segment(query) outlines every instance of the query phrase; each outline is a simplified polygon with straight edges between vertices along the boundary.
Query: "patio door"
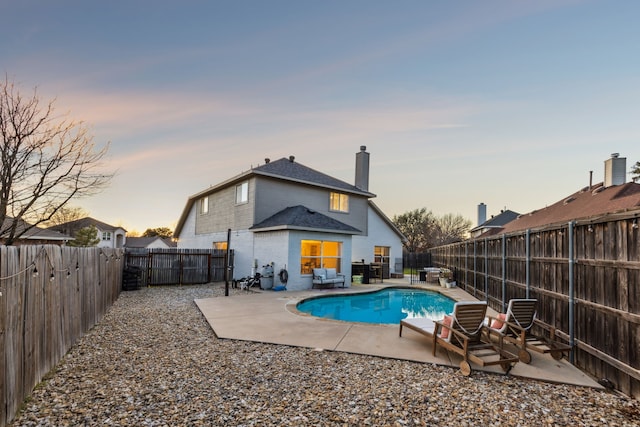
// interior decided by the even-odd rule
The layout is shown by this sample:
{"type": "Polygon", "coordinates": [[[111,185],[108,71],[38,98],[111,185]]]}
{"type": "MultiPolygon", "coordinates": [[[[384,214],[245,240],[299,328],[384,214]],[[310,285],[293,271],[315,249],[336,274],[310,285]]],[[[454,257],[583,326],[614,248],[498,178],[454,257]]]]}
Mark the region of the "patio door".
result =
{"type": "Polygon", "coordinates": [[[390,270],[389,266],[390,260],[390,247],[386,246],[374,246],[374,263],[382,265],[382,277],[387,280],[390,276],[390,270]]]}

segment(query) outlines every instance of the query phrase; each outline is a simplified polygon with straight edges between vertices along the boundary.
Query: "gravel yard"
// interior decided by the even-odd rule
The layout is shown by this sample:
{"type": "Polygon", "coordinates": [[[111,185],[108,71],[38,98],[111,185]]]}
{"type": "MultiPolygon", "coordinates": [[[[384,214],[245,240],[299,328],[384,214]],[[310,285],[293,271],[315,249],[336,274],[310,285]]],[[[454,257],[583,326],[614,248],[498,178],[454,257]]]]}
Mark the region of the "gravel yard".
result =
{"type": "MultiPolygon", "coordinates": [[[[197,286],[145,288],[138,291],[124,292],[102,321],[74,346],[43,383],[39,385],[11,425],[16,426],[289,426],[304,425],[325,426],[553,426],[640,426],[640,403],[611,392],[477,372],[464,378],[457,369],[360,355],[230,340],[218,340],[192,300],[200,298],[224,297],[224,284],[197,286]]],[[[243,291],[232,289],[233,298],[242,298],[243,291]]]]}

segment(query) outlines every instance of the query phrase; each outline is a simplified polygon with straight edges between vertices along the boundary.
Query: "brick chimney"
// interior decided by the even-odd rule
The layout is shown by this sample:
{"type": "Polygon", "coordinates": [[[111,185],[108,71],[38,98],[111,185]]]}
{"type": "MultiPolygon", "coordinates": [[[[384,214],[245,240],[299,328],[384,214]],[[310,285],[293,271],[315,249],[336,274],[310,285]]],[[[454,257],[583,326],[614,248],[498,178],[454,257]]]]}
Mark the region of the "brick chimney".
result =
{"type": "Polygon", "coordinates": [[[359,189],[364,191],[368,191],[369,179],[369,153],[366,152],[366,146],[360,146],[360,151],[356,155],[355,180],[355,186],[359,189]]]}

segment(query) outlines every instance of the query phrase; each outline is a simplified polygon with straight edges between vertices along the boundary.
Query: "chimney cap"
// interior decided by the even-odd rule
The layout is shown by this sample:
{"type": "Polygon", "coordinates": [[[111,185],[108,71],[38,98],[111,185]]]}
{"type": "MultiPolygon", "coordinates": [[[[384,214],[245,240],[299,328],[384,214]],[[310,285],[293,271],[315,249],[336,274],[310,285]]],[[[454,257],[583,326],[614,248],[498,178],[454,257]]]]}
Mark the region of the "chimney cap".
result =
{"type": "Polygon", "coordinates": [[[365,145],[361,145],[360,147],[360,151],[364,152],[365,150],[366,152],[366,147],[365,145]]]}
{"type": "Polygon", "coordinates": [[[295,159],[295,156],[291,155],[289,157],[289,161],[293,163],[295,159]]]}
{"type": "Polygon", "coordinates": [[[619,153],[612,153],[611,156],[611,158],[617,158],[619,157],[619,153]]]}

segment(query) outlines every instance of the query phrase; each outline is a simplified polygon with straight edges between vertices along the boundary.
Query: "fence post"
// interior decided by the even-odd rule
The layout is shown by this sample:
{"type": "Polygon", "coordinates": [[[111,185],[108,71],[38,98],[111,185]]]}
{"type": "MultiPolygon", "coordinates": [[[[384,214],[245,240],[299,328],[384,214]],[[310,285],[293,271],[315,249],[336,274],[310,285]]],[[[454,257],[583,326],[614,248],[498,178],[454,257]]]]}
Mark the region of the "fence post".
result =
{"type": "Polygon", "coordinates": [[[505,300],[506,294],[506,236],[504,233],[502,236],[502,299],[501,304],[502,302],[502,308],[501,312],[506,314],[506,298],[505,300]]]}
{"type": "Polygon", "coordinates": [[[230,241],[231,235],[231,231],[230,227],[227,231],[227,248],[226,248],[224,264],[225,270],[225,296],[229,296],[229,269],[230,271],[229,261],[230,241]]]}
{"type": "Polygon", "coordinates": [[[526,291],[526,299],[530,298],[530,265],[531,261],[530,244],[530,229],[526,230],[525,254],[526,261],[525,262],[525,267],[526,275],[525,279],[526,291]]]}
{"type": "Polygon", "coordinates": [[[484,240],[484,287],[485,301],[489,302],[488,301],[488,283],[489,279],[488,256],[488,240],[486,237],[484,240]]]}
{"type": "Polygon", "coordinates": [[[569,313],[569,342],[571,349],[569,356],[571,364],[574,364],[574,306],[575,302],[574,287],[574,267],[575,263],[574,244],[574,231],[575,221],[570,221],[568,224],[568,240],[569,247],[568,261],[569,299],[569,305],[568,309],[569,313]]]}

